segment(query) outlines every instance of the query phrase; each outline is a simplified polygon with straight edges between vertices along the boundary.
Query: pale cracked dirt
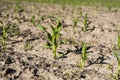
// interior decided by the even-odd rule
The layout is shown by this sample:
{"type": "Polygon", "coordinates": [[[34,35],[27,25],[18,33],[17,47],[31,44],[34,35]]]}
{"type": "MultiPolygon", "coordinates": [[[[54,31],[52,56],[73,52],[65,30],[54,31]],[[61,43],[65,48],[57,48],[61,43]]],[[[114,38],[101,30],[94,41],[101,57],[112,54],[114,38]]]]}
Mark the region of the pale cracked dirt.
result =
{"type": "MultiPolygon", "coordinates": [[[[0,20],[5,24],[3,25],[8,25],[7,31],[6,46],[6,51],[3,51],[2,47],[2,43],[0,46],[0,80],[113,80],[116,74],[117,70],[117,61],[113,54],[113,51],[117,50],[119,55],[120,53],[118,49],[117,42],[118,32],[120,29],[120,9],[118,8],[113,8],[110,10],[107,9],[107,7],[99,7],[99,8],[87,6],[78,6],[74,7],[69,5],[63,6],[56,4],[29,3],[25,2],[21,3],[13,2],[0,2],[0,20]],[[48,31],[51,31],[50,26],[50,24],[55,24],[55,19],[59,16],[60,16],[60,20],[62,24],[62,28],[60,32],[60,38],[59,40],[60,44],[58,47],[57,52],[65,54],[66,55],[62,58],[57,59],[53,59],[53,54],[51,49],[44,48],[43,45],[47,43],[48,42],[46,34],[40,30],[37,26],[33,25],[31,21],[31,16],[35,16],[35,23],[36,25],[40,23],[46,27],[48,31]],[[81,54],[81,50],[82,42],[86,43],[88,48],[87,51],[87,58],[86,62],[85,67],[82,72],[80,68],[81,54]],[[89,24],[86,32],[83,31],[83,19],[81,15],[81,11],[84,16],[87,12],[90,24],[89,24]],[[73,29],[75,17],[76,18],[80,19],[79,20],[76,27],[74,28],[73,29]],[[11,25],[14,24],[14,26],[9,26],[10,25],[11,25]]],[[[0,43],[2,40],[2,25],[0,25],[0,43]]]]}

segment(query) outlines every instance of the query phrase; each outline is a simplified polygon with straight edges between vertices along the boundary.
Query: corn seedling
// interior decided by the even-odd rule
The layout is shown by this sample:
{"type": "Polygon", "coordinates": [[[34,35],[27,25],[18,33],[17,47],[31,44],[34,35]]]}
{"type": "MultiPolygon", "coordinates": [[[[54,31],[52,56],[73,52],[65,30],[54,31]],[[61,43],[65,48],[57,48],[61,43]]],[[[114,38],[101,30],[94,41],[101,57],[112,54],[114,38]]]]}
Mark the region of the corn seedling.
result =
{"type": "Polygon", "coordinates": [[[36,26],[35,23],[35,16],[32,16],[31,19],[32,24],[35,26],[36,26]]]}
{"type": "Polygon", "coordinates": [[[84,26],[83,30],[86,32],[89,22],[87,14],[87,12],[83,18],[83,22],[84,26]]]}
{"type": "Polygon", "coordinates": [[[2,11],[0,11],[0,16],[2,16],[2,11]]]}
{"type": "Polygon", "coordinates": [[[6,13],[5,18],[7,18],[11,15],[9,13],[6,13]]]}
{"type": "MultiPolygon", "coordinates": [[[[52,34],[49,33],[44,26],[40,25],[39,24],[39,28],[47,34],[47,37],[50,43],[49,44],[51,45],[49,45],[52,49],[53,53],[53,57],[56,58],[58,56],[56,54],[58,45],[58,41],[59,33],[61,29],[61,24],[59,20],[57,20],[57,24],[56,27],[53,27],[53,25],[50,26],[52,30],[52,34]]],[[[59,55],[59,57],[62,57],[64,55],[59,55]]]]}
{"type": "Polygon", "coordinates": [[[15,7],[15,11],[14,9],[15,13],[16,11],[21,12],[24,10],[23,6],[20,6],[18,2],[15,7]]]}
{"type": "Polygon", "coordinates": [[[3,51],[7,50],[6,49],[6,45],[5,42],[7,35],[7,33],[5,25],[4,26],[3,22],[0,22],[2,26],[2,43],[3,51]]]}
{"type": "Polygon", "coordinates": [[[82,55],[81,66],[80,64],[81,69],[84,69],[85,65],[85,62],[87,58],[86,51],[86,45],[83,41],[82,46],[82,55]]]}
{"type": "Polygon", "coordinates": [[[108,7],[109,12],[112,8],[111,6],[108,6],[108,7]]]}
{"type": "Polygon", "coordinates": [[[118,65],[118,69],[116,77],[116,80],[119,80],[120,72],[120,58],[117,52],[114,52],[114,56],[116,57],[118,65]]]}
{"type": "Polygon", "coordinates": [[[96,10],[98,10],[99,6],[97,4],[96,6],[96,10]]]}
{"type": "Polygon", "coordinates": [[[80,17],[84,16],[83,15],[82,11],[80,11],[80,17]]]}
{"type": "Polygon", "coordinates": [[[78,17],[76,17],[73,22],[74,22],[74,24],[73,28],[75,29],[79,20],[78,17]]]}
{"type": "Polygon", "coordinates": [[[81,6],[79,9],[80,13],[79,12],[81,18],[83,15],[81,6]]]}
{"type": "Polygon", "coordinates": [[[20,18],[16,16],[15,19],[19,22],[20,22],[20,18]]]}
{"type": "Polygon", "coordinates": [[[120,35],[118,33],[118,47],[120,50],[120,35]]]}
{"type": "Polygon", "coordinates": [[[18,11],[21,7],[18,2],[15,7],[15,11],[18,11]]]}

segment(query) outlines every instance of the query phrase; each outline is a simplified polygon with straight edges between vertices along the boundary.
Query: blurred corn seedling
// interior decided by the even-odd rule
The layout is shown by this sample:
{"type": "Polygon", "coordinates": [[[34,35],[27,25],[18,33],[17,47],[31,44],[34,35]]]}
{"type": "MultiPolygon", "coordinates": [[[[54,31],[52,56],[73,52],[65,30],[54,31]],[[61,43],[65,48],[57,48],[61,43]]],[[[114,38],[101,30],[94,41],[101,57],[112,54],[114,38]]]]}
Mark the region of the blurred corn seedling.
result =
{"type": "Polygon", "coordinates": [[[114,56],[116,57],[118,65],[117,73],[116,78],[116,80],[120,80],[120,58],[117,52],[114,52],[114,56]]]}
{"type": "Polygon", "coordinates": [[[31,19],[32,24],[35,26],[36,26],[35,23],[35,16],[32,16],[31,19]]]}
{"type": "Polygon", "coordinates": [[[0,23],[2,26],[2,39],[1,44],[2,42],[2,48],[4,52],[6,49],[6,42],[5,41],[7,36],[7,32],[6,27],[3,23],[4,22],[0,22],[0,23]]]}
{"type": "Polygon", "coordinates": [[[86,52],[87,48],[85,43],[83,41],[82,46],[82,58],[80,66],[81,69],[83,70],[85,66],[85,62],[87,58],[86,52]]]}
{"type": "Polygon", "coordinates": [[[78,17],[76,17],[73,22],[74,22],[74,24],[73,28],[75,29],[77,26],[78,21],[79,21],[78,17]]]}
{"type": "Polygon", "coordinates": [[[87,29],[87,28],[89,24],[88,16],[86,12],[85,16],[83,16],[83,22],[84,28],[83,29],[86,33],[87,29]]]}
{"type": "Polygon", "coordinates": [[[120,35],[118,33],[118,47],[120,50],[120,35]]]}

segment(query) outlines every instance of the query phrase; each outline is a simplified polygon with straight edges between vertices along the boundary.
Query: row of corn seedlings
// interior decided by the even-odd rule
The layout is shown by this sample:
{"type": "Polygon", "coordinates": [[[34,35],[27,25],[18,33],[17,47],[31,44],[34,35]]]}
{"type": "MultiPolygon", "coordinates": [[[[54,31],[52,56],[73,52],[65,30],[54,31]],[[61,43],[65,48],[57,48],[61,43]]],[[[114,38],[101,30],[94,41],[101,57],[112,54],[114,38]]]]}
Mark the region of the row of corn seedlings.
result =
{"type": "MultiPolygon", "coordinates": [[[[48,41],[47,45],[45,45],[45,47],[50,48],[51,48],[53,52],[53,58],[57,58],[62,57],[65,55],[63,54],[57,54],[57,50],[58,44],[59,33],[61,29],[62,25],[61,27],[61,23],[59,19],[56,20],[57,24],[58,25],[54,26],[51,24],[50,25],[52,32],[52,34],[46,30],[47,29],[43,26],[44,25],[38,24],[39,29],[41,30],[47,34],[47,38],[49,42],[48,41]]],[[[86,43],[83,42],[82,45],[82,52],[81,50],[82,54],[82,58],[80,62],[80,66],[81,70],[83,70],[85,66],[85,63],[87,59],[86,49],[87,51],[86,47],[87,49],[86,43]]],[[[87,16],[86,14],[85,21],[85,27],[88,27],[86,25],[88,20],[87,17],[87,16]]],[[[74,25],[75,27],[78,21],[78,18],[76,18],[75,23],[76,24],[74,25]]]]}
{"type": "MultiPolygon", "coordinates": [[[[84,27],[83,25],[83,31],[86,32],[90,22],[88,18],[88,16],[87,12],[84,16],[81,12],[80,15],[83,19],[82,24],[83,22],[84,27]]],[[[79,17],[76,17],[73,21],[74,23],[73,28],[75,29],[76,28],[79,21],[79,17]]]]}
{"type": "MultiPolygon", "coordinates": [[[[61,29],[61,24],[59,20],[57,20],[57,24],[56,27],[53,27],[53,25],[50,26],[52,30],[52,34],[49,33],[44,26],[40,25],[39,24],[39,28],[47,34],[48,39],[50,43],[49,47],[51,47],[53,52],[53,56],[54,58],[59,57],[56,55],[58,44],[58,39],[59,33],[61,29]]],[[[85,63],[87,59],[86,48],[87,47],[85,43],[83,41],[82,46],[82,53],[81,57],[82,55],[81,59],[82,58],[80,62],[80,68],[83,70],[85,66],[85,63]]],[[[116,53],[118,52],[114,52],[114,54],[118,62],[118,71],[117,75],[116,80],[118,80],[120,75],[120,59],[118,54],[116,53]]],[[[87,31],[87,29],[89,22],[87,15],[86,13],[84,17],[83,16],[84,21],[83,22],[84,26],[83,30],[86,31],[87,31]]],[[[120,50],[120,35],[118,35],[118,46],[120,50]]],[[[74,22],[74,29],[77,24],[78,20],[78,19],[77,17],[74,22]]],[[[59,56],[64,56],[65,55],[61,55],[59,56]]]]}
{"type": "MultiPolygon", "coordinates": [[[[58,25],[54,26],[51,24],[50,26],[52,30],[52,34],[46,30],[46,29],[43,25],[39,24],[38,26],[40,29],[40,30],[44,31],[47,35],[47,37],[49,41],[49,45],[47,45],[48,47],[52,49],[53,53],[53,57],[55,58],[65,56],[62,54],[58,54],[57,56],[57,51],[58,43],[59,33],[61,29],[62,25],[61,27],[61,23],[59,19],[55,21],[58,23],[56,24],[58,25]]],[[[80,64],[81,69],[84,69],[85,65],[85,61],[87,60],[86,47],[86,45],[83,41],[82,46],[82,56],[81,54],[82,58],[80,64]]],[[[2,26],[2,41],[1,41],[3,48],[4,52],[6,49],[6,42],[5,42],[7,35],[6,26],[2,23],[4,22],[0,22],[0,23],[2,26]]],[[[118,70],[116,80],[119,80],[120,72],[120,58],[117,52],[114,52],[114,56],[116,57],[118,65],[118,70]]],[[[87,12],[84,17],[83,15],[83,22],[84,26],[83,31],[85,31],[86,33],[89,23],[87,12]]],[[[35,21],[35,16],[32,16],[31,18],[31,22],[32,22],[34,26],[36,26],[35,21]]],[[[76,27],[79,20],[78,18],[75,18],[74,23],[74,29],[76,27]]],[[[118,33],[118,47],[120,50],[120,36],[118,33]]]]}
{"type": "Polygon", "coordinates": [[[4,24],[1,20],[0,22],[1,32],[0,36],[1,34],[2,42],[1,40],[2,51],[6,51],[6,41],[8,38],[8,36],[14,36],[18,34],[19,34],[19,29],[17,25],[13,23],[4,24]]]}

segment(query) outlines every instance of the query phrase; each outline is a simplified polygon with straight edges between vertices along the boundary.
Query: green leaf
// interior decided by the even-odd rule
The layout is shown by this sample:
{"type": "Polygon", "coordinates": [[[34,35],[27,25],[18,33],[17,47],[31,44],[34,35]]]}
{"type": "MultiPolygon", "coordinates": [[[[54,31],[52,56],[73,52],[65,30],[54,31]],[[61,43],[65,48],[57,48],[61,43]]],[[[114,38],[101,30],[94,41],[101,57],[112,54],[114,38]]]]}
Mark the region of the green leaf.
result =
{"type": "Polygon", "coordinates": [[[118,66],[118,71],[120,71],[120,58],[117,52],[114,52],[114,56],[117,58],[118,66]]]}
{"type": "Polygon", "coordinates": [[[51,24],[52,34],[52,39],[53,45],[56,39],[57,33],[56,34],[56,30],[51,24]]]}
{"type": "Polygon", "coordinates": [[[32,16],[31,18],[31,22],[33,22],[34,24],[35,20],[35,16],[32,16]]]}
{"type": "Polygon", "coordinates": [[[35,16],[32,16],[31,21],[32,22],[34,26],[36,26],[35,23],[35,16]]]}
{"type": "Polygon", "coordinates": [[[46,32],[46,28],[44,26],[40,25],[37,26],[41,29],[39,30],[41,30],[46,32]]]}
{"type": "Polygon", "coordinates": [[[0,23],[1,24],[3,25],[3,22],[1,20],[0,23]]]}
{"type": "Polygon", "coordinates": [[[56,37],[53,33],[52,38],[52,44],[55,45],[56,38],[55,40],[55,36],[56,37]]]}
{"type": "Polygon", "coordinates": [[[50,33],[46,31],[48,39],[52,42],[52,37],[50,33]]]}
{"type": "Polygon", "coordinates": [[[45,44],[42,46],[45,48],[51,49],[51,45],[45,44]]]}
{"type": "Polygon", "coordinates": [[[53,25],[50,25],[51,28],[54,33],[55,29],[53,26],[53,25]]]}
{"type": "Polygon", "coordinates": [[[118,35],[118,46],[120,50],[120,35],[118,35]]]}
{"type": "Polygon", "coordinates": [[[116,57],[118,62],[120,63],[120,58],[118,54],[116,53],[118,52],[114,52],[114,56],[116,57]]]}
{"type": "Polygon", "coordinates": [[[82,43],[82,55],[83,59],[87,60],[86,59],[86,47],[85,43],[82,43]]]}
{"type": "Polygon", "coordinates": [[[117,58],[118,64],[119,66],[120,64],[120,58],[118,54],[116,53],[118,52],[114,52],[114,56],[117,58]]]}
{"type": "Polygon", "coordinates": [[[57,31],[58,33],[61,29],[61,23],[62,22],[58,21],[57,26],[57,31]]]}
{"type": "Polygon", "coordinates": [[[60,58],[66,56],[63,54],[58,54],[57,56],[60,58]]]}

